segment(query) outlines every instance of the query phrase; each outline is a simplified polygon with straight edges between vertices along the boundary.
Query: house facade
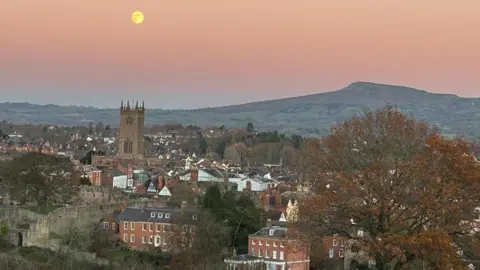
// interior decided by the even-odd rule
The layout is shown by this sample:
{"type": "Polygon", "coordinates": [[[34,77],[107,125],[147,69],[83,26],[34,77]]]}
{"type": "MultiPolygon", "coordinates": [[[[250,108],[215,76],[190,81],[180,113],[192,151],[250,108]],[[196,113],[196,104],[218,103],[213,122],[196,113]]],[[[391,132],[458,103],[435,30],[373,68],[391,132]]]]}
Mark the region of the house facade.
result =
{"type": "Polygon", "coordinates": [[[231,269],[253,269],[258,267],[258,263],[264,264],[266,269],[271,270],[307,270],[310,266],[310,260],[309,249],[302,242],[288,236],[288,228],[277,226],[268,226],[249,236],[249,241],[248,246],[249,250],[249,254],[229,258],[224,260],[231,269]]]}
{"type": "Polygon", "coordinates": [[[191,209],[180,209],[158,208],[145,209],[143,208],[126,208],[119,216],[118,220],[119,224],[119,236],[126,246],[134,249],[149,250],[159,248],[163,251],[169,251],[175,244],[173,240],[178,232],[182,233],[192,232],[197,218],[197,214],[195,210],[191,209]]]}

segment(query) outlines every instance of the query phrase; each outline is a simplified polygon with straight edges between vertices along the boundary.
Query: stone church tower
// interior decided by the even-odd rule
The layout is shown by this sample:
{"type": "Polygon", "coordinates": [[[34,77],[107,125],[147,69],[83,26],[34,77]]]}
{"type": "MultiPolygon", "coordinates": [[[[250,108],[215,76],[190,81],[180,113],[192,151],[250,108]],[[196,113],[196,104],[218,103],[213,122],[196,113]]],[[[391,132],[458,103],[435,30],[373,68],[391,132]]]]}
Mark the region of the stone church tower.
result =
{"type": "Polygon", "coordinates": [[[123,159],[143,159],[144,155],[144,102],[140,107],[137,100],[135,106],[130,104],[128,100],[125,106],[122,100],[120,110],[120,132],[118,142],[119,140],[119,157],[123,159]]]}

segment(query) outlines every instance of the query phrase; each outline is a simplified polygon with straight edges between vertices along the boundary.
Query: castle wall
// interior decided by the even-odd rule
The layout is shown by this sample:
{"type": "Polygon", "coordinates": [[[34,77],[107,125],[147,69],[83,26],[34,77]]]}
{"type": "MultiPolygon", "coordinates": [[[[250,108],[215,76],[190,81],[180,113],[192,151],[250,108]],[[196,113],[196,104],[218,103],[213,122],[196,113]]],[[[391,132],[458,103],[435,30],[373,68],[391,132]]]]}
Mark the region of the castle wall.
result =
{"type": "MultiPolygon", "coordinates": [[[[65,207],[57,209],[46,215],[39,215],[18,207],[11,207],[0,209],[0,220],[6,220],[9,231],[8,239],[15,245],[19,245],[19,234],[21,234],[22,242],[22,246],[35,246],[58,249],[58,243],[51,241],[52,233],[58,235],[65,234],[73,225],[82,228],[98,222],[105,216],[121,209],[122,202],[100,205],[89,205],[65,207]],[[26,222],[29,222],[29,228],[21,228],[26,222]],[[32,221],[32,217],[37,219],[32,221]]],[[[141,205],[141,201],[133,201],[128,204],[133,207],[141,205]]]]}

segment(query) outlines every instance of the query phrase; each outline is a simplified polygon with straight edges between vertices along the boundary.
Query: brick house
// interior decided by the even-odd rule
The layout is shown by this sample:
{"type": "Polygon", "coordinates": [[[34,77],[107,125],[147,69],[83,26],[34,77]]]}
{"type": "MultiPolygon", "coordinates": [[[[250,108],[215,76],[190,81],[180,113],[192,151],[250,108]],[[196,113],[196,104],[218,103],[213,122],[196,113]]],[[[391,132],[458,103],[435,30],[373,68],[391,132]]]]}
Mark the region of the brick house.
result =
{"type": "Polygon", "coordinates": [[[328,258],[331,259],[343,259],[345,255],[345,251],[347,248],[347,238],[338,236],[327,236],[323,238],[324,247],[325,249],[328,253],[328,258]]]}
{"type": "Polygon", "coordinates": [[[112,186],[113,184],[113,177],[112,173],[108,170],[103,170],[95,169],[97,170],[92,170],[86,173],[92,185],[97,186],[112,186]]]}
{"type": "Polygon", "coordinates": [[[126,208],[119,216],[119,235],[123,242],[125,242],[126,246],[131,248],[145,250],[150,250],[154,248],[160,248],[164,251],[169,251],[175,245],[174,236],[179,232],[184,233],[193,231],[194,225],[197,219],[197,214],[195,209],[145,208],[126,208]]]}
{"type": "Polygon", "coordinates": [[[309,269],[310,265],[309,254],[309,249],[300,241],[293,238],[289,237],[287,228],[278,226],[268,226],[249,236],[249,241],[248,245],[249,251],[249,255],[241,255],[232,257],[224,260],[230,267],[235,268],[235,267],[249,269],[249,267],[245,268],[245,265],[248,265],[257,267],[258,262],[265,264],[266,269],[283,270],[287,269],[292,270],[304,270],[309,269]]]}

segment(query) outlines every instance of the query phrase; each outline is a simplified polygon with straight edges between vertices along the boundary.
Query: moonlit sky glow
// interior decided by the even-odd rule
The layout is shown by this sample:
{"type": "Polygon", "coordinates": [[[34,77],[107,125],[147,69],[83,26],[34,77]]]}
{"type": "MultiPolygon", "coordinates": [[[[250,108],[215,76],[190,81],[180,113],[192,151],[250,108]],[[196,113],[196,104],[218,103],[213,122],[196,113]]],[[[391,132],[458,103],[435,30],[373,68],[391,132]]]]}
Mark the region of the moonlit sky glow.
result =
{"type": "Polygon", "coordinates": [[[249,0],[241,1],[207,0],[164,1],[150,0],[41,0],[2,0],[0,4],[2,15],[0,22],[0,87],[1,101],[26,101],[36,103],[75,104],[117,108],[120,99],[145,99],[147,107],[164,108],[194,108],[232,104],[328,91],[341,88],[356,80],[409,86],[433,92],[457,94],[461,96],[480,96],[480,33],[478,29],[480,4],[479,0],[393,1],[368,0],[356,1],[321,0],[249,0]],[[132,24],[131,13],[140,9],[148,19],[141,25],[132,24]]]}

